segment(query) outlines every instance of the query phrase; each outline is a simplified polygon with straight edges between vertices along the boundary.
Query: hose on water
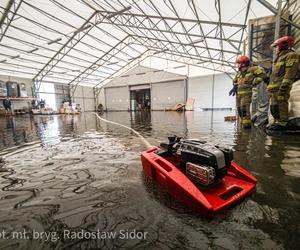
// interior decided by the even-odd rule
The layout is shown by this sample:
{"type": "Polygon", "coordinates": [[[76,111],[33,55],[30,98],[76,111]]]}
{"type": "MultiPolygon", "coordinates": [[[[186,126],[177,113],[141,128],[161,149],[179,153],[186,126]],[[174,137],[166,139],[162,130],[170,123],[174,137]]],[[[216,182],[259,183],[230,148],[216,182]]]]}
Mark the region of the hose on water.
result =
{"type": "Polygon", "coordinates": [[[113,124],[119,126],[123,127],[131,131],[138,136],[146,147],[150,149],[151,148],[154,146],[150,144],[140,133],[135,130],[134,129],[122,124],[116,122],[110,121],[101,117],[96,113],[94,113],[97,117],[98,119],[107,123],[113,124]]]}

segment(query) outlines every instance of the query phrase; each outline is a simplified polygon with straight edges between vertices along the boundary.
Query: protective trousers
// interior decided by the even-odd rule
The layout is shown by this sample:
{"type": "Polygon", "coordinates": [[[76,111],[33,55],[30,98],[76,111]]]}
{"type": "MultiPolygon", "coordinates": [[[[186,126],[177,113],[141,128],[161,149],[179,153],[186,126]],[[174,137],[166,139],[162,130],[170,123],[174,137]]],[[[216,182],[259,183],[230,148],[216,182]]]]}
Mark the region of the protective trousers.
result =
{"type": "Polygon", "coordinates": [[[287,125],[288,119],[288,102],[290,94],[291,87],[289,87],[284,90],[273,91],[271,94],[270,99],[270,109],[271,113],[274,118],[276,124],[283,126],[287,125]]]}
{"type": "Polygon", "coordinates": [[[252,93],[245,95],[238,95],[237,98],[237,106],[238,112],[240,119],[241,124],[243,128],[246,128],[251,127],[251,120],[250,111],[251,97],[252,93]]]}

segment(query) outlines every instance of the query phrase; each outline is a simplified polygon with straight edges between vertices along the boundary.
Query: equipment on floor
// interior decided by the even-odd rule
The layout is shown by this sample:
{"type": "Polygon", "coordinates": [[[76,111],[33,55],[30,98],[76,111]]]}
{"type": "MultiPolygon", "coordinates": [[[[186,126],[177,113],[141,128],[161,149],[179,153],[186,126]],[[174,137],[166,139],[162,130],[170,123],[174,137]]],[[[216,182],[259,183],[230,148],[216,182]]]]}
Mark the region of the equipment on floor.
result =
{"type": "Polygon", "coordinates": [[[282,135],[300,135],[300,117],[298,117],[290,119],[285,127],[281,127],[271,126],[265,128],[265,130],[266,134],[271,136],[282,135]]]}
{"type": "Polygon", "coordinates": [[[160,147],[154,147],[142,153],[141,157],[144,171],[147,175],[158,183],[177,199],[198,211],[204,214],[212,214],[220,211],[245,197],[255,189],[257,180],[245,170],[233,162],[233,152],[230,148],[219,145],[213,145],[204,141],[198,140],[184,140],[178,137],[169,137],[169,143],[161,143],[160,147]]]}

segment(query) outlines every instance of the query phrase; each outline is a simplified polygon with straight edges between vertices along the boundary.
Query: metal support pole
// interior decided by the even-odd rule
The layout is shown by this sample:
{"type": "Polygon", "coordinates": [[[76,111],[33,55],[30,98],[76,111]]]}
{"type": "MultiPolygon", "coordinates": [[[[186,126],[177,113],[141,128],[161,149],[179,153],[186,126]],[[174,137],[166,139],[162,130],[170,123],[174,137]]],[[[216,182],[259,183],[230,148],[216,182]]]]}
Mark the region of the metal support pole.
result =
{"type": "Polygon", "coordinates": [[[71,88],[71,95],[73,95],[76,89],[78,84],[99,68],[103,66],[105,63],[107,61],[114,57],[118,52],[128,46],[129,41],[125,42],[127,40],[129,40],[130,36],[128,35],[117,43],[117,44],[110,48],[108,51],[95,61],[83,71],[81,72],[68,83],[68,84],[71,88]],[[119,46],[124,46],[120,49],[118,49],[119,46]]]}
{"type": "Polygon", "coordinates": [[[7,4],[6,8],[5,8],[1,18],[0,21],[0,42],[1,42],[7,31],[10,25],[14,19],[16,15],[16,14],[20,7],[23,1],[23,0],[16,1],[14,0],[10,0],[7,4]]]}
{"type": "Polygon", "coordinates": [[[280,28],[281,15],[282,5],[282,0],[278,0],[277,4],[278,8],[276,18],[275,28],[275,32],[274,39],[277,40],[279,38],[280,28]]]}
{"type": "Polygon", "coordinates": [[[212,89],[212,111],[214,108],[214,95],[215,81],[215,71],[213,74],[212,89]]]}
{"type": "MultiPolygon", "coordinates": [[[[62,60],[72,49],[77,44],[85,37],[92,28],[100,22],[98,18],[98,12],[95,11],[74,33],[73,31],[73,35],[69,37],[67,41],[55,54],[33,78],[34,81],[38,81],[40,85],[44,77],[62,60]],[[88,24],[94,19],[93,25],[88,24]]],[[[39,89],[40,86],[36,87],[39,89]]]]}
{"type": "MultiPolygon", "coordinates": [[[[274,40],[277,40],[279,38],[280,32],[280,24],[281,18],[282,4],[282,0],[278,0],[277,5],[277,13],[276,18],[275,29],[274,40]]],[[[276,59],[276,54],[274,51],[273,56],[273,66],[274,68],[275,57],[276,59]]]]}
{"type": "MultiPolygon", "coordinates": [[[[291,36],[292,34],[292,27],[291,23],[289,23],[288,24],[288,35],[291,36]]],[[[289,15],[288,20],[289,18],[290,22],[292,22],[293,18],[293,15],[289,15]]]]}
{"type": "Polygon", "coordinates": [[[251,24],[250,29],[250,35],[249,50],[249,57],[250,61],[253,61],[253,32],[254,26],[255,25],[251,24]]]}
{"type": "Polygon", "coordinates": [[[215,71],[213,74],[212,89],[212,102],[211,117],[211,132],[213,128],[214,112],[214,96],[215,80],[215,71]]]}
{"type": "MultiPolygon", "coordinates": [[[[259,2],[268,9],[276,15],[277,15],[277,11],[279,11],[267,1],[265,0],[256,0],[259,2]]],[[[298,29],[300,29],[300,26],[297,24],[293,22],[288,19],[284,18],[286,17],[281,16],[280,18],[284,20],[286,22],[290,24],[298,29]]],[[[282,9],[281,7],[280,9],[282,9]]]]}
{"type": "Polygon", "coordinates": [[[95,110],[97,113],[98,109],[98,96],[99,94],[97,89],[95,88],[93,88],[94,98],[95,106],[95,110]]]}

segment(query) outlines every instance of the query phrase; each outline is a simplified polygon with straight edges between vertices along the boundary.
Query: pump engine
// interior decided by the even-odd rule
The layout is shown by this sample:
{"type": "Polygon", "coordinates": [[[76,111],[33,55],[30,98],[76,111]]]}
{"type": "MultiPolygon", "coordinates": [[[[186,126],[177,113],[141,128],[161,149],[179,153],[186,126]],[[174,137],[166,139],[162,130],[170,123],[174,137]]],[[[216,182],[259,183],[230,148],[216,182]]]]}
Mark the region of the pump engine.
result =
{"type": "Polygon", "coordinates": [[[222,179],[227,173],[227,171],[230,166],[233,159],[233,151],[228,147],[223,146],[219,145],[214,145],[210,144],[205,141],[190,139],[182,139],[179,137],[174,136],[172,137],[168,137],[169,141],[168,143],[161,143],[161,150],[157,150],[157,154],[167,157],[174,157],[179,164],[180,169],[194,182],[203,186],[208,186],[222,179]]]}

